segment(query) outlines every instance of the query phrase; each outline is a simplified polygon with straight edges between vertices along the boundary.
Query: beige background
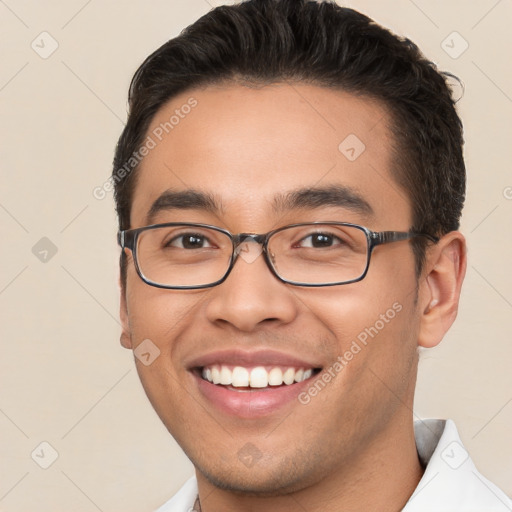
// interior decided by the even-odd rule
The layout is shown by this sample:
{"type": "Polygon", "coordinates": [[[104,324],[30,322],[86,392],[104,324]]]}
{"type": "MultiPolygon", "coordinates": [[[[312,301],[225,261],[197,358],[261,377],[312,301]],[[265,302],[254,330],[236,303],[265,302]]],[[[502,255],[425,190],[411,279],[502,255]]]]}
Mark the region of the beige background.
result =
{"type": "MultiPolygon", "coordinates": [[[[0,0],[0,105],[2,185],[0,191],[1,255],[0,294],[1,358],[0,434],[1,438],[0,511],[150,511],[170,497],[192,472],[193,468],[152,411],[138,380],[131,354],[119,346],[116,227],[111,195],[100,202],[91,193],[108,178],[114,147],[126,116],[126,93],[131,76],[144,57],[212,7],[213,0],[56,1],[0,0]],[[45,30],[58,42],[58,49],[45,60],[38,54],[50,51],[52,42],[45,30]],[[51,450],[42,441],[50,443],[59,456],[47,470],[39,466],[51,461],[51,450]],[[48,237],[58,250],[44,256],[49,244],[40,238],[48,237]]],[[[510,123],[512,116],[512,74],[510,63],[512,4],[509,0],[442,1],[410,0],[355,0],[344,4],[357,8],[398,33],[411,37],[439,66],[462,77],[467,90],[459,105],[465,125],[469,190],[462,228],[469,243],[469,264],[459,318],[441,346],[422,354],[415,411],[417,417],[450,417],[456,421],[463,440],[481,472],[512,495],[512,395],[510,322],[512,317],[512,191],[510,123]],[[445,39],[456,30],[470,46],[456,58],[465,42],[456,36],[445,39]]]]}

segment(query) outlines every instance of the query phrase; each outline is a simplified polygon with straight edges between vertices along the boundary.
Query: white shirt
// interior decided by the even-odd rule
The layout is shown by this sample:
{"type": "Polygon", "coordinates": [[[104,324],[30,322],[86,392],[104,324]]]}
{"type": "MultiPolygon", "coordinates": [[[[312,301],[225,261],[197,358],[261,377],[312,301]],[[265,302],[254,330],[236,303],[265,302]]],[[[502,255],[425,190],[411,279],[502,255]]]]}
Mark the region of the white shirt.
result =
{"type": "MultiPolygon", "coordinates": [[[[426,468],[423,476],[402,512],[512,512],[512,500],[497,487],[480,474],[463,446],[453,421],[428,419],[414,422],[416,446],[420,460],[426,468]]],[[[174,497],[155,512],[190,512],[193,508],[198,492],[196,477],[192,477],[183,486],[174,497]]]]}

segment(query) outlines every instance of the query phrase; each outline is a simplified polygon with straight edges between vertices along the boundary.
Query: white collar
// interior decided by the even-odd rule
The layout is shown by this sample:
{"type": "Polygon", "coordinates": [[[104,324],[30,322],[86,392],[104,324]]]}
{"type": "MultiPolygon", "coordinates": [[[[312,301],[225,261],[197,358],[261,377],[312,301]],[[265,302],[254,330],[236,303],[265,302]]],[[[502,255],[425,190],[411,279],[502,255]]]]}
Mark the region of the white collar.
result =
{"type": "Polygon", "coordinates": [[[512,512],[512,501],[498,488],[479,473],[463,445],[453,420],[440,420],[428,419],[414,422],[416,445],[420,460],[426,467],[424,474],[417,487],[402,512],[483,512],[512,512]]]}

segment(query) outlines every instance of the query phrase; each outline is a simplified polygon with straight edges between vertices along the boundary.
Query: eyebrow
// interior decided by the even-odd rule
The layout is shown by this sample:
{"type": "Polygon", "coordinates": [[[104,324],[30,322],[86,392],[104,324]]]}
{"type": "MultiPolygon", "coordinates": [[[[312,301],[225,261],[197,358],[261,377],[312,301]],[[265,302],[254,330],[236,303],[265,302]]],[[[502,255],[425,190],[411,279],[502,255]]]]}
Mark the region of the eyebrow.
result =
{"type": "MultiPolygon", "coordinates": [[[[357,192],[351,187],[339,185],[332,185],[325,187],[310,187],[302,188],[274,196],[272,204],[273,210],[277,213],[282,213],[289,210],[302,209],[318,209],[328,206],[341,207],[363,215],[367,217],[374,217],[374,212],[370,204],[357,192]]],[[[212,194],[192,189],[177,191],[170,189],[162,193],[153,203],[146,216],[146,225],[152,225],[156,217],[161,211],[184,210],[200,210],[218,215],[222,209],[220,201],[212,194]]]]}
{"type": "Polygon", "coordinates": [[[278,213],[293,209],[316,209],[328,206],[340,207],[365,216],[369,218],[374,217],[375,213],[371,206],[356,190],[351,187],[340,185],[330,185],[330,186],[318,188],[319,187],[302,188],[274,197],[273,209],[278,213]]]}
{"type": "Polygon", "coordinates": [[[147,225],[152,224],[158,214],[163,211],[182,210],[200,210],[214,213],[218,213],[222,210],[220,202],[211,194],[191,189],[181,191],[177,191],[169,189],[160,195],[153,203],[148,212],[146,219],[147,225]]]}

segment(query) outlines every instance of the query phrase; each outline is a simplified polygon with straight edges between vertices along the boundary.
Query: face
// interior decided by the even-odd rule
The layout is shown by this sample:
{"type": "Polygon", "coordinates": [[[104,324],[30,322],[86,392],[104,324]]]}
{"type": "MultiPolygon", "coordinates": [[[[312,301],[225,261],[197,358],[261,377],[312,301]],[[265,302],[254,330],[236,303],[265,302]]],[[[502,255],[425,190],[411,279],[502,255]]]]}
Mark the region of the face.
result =
{"type": "MultiPolygon", "coordinates": [[[[225,282],[212,288],[193,290],[166,290],[147,285],[136,275],[131,252],[127,250],[127,280],[122,302],[125,347],[134,348],[148,338],[160,353],[149,366],[136,359],[138,371],[147,395],[160,418],[203,476],[224,488],[271,495],[304,488],[337,471],[342,471],[410,420],[416,368],[418,324],[414,259],[409,242],[396,242],[375,248],[367,276],[360,282],[340,286],[308,288],[284,284],[271,273],[261,254],[252,260],[239,258],[225,282]],[[270,374],[279,381],[280,371],[299,382],[256,388],[238,387],[211,383],[202,377],[203,370],[211,376],[215,366],[227,374],[237,366],[249,372],[263,366],[263,382],[270,374]]],[[[411,209],[407,196],[392,177],[393,160],[388,115],[382,106],[370,100],[315,86],[278,84],[257,89],[234,85],[187,91],[159,110],[147,134],[159,133],[176,111],[191,111],[165,133],[142,161],[134,194],[130,227],[169,222],[191,222],[215,225],[235,233],[264,233],[285,225],[302,222],[335,221],[356,223],[377,231],[408,231],[411,226],[411,209]],[[211,206],[183,203],[149,211],[165,192],[183,192],[192,190],[214,199],[211,206]],[[371,209],[354,206],[340,191],[338,199],[315,201],[319,189],[335,188],[356,196],[371,209]],[[305,200],[295,205],[284,200],[299,190],[305,200]],[[192,109],[180,110],[192,97],[197,103],[192,109]]]]}

